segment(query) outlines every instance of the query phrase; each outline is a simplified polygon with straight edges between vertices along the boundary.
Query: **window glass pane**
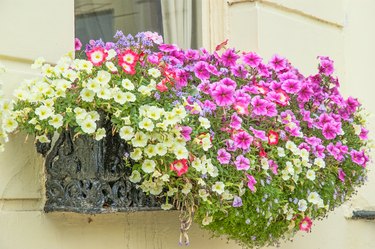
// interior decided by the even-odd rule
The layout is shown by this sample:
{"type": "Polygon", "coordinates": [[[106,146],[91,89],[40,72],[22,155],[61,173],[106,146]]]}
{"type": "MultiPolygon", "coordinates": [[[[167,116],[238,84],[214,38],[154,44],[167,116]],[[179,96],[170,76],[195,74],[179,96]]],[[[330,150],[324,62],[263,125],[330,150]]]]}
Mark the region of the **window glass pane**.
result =
{"type": "Polygon", "coordinates": [[[175,43],[184,48],[198,48],[201,44],[201,0],[75,0],[75,14],[76,18],[75,25],[75,34],[83,43],[87,43],[91,39],[102,39],[106,41],[111,41],[116,30],[121,30],[125,34],[129,33],[134,35],[139,32],[144,31],[153,31],[163,35],[165,42],[171,43],[175,43]]]}

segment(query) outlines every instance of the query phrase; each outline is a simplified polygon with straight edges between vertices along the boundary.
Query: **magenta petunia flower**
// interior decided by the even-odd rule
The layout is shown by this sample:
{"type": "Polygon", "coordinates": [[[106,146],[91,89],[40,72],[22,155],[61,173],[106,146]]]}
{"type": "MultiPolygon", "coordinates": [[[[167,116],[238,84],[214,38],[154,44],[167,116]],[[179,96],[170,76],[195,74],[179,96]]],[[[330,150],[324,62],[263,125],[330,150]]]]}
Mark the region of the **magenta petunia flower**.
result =
{"type": "Polygon", "coordinates": [[[308,102],[313,95],[314,92],[313,91],[309,86],[308,84],[303,84],[298,93],[298,97],[297,100],[301,102],[308,102]]]}
{"type": "Polygon", "coordinates": [[[238,155],[240,156],[237,156],[235,161],[234,163],[238,171],[239,170],[245,170],[245,171],[249,169],[250,167],[250,160],[242,155],[238,155]]]}
{"type": "Polygon", "coordinates": [[[236,145],[234,141],[230,139],[227,139],[226,142],[226,147],[228,151],[235,151],[237,149],[236,145]]]}
{"type": "Polygon", "coordinates": [[[293,94],[297,93],[301,88],[301,82],[299,80],[289,79],[283,82],[281,87],[285,92],[293,94]]]}
{"type": "Polygon", "coordinates": [[[287,61],[286,60],[286,59],[277,55],[274,55],[271,59],[268,65],[269,65],[270,68],[278,72],[286,68],[287,61]]]}
{"type": "Polygon", "coordinates": [[[345,182],[345,177],[346,175],[342,168],[339,168],[338,171],[338,177],[340,181],[345,182]]]}
{"type": "Polygon", "coordinates": [[[267,109],[268,101],[264,99],[262,99],[258,96],[256,96],[251,100],[252,110],[253,114],[258,115],[266,115],[267,113],[267,109]]]}
{"type": "Polygon", "coordinates": [[[203,80],[209,79],[210,75],[209,71],[207,69],[208,64],[207,63],[203,61],[200,61],[195,64],[194,69],[195,76],[200,79],[203,80]]]}
{"type": "Polygon", "coordinates": [[[235,146],[244,150],[247,150],[250,146],[253,140],[253,137],[246,132],[244,131],[242,132],[240,132],[234,135],[234,138],[233,138],[235,146]]]}
{"type": "Polygon", "coordinates": [[[271,170],[273,174],[277,175],[278,173],[278,166],[276,162],[272,160],[268,160],[268,163],[271,170]]]}
{"type": "Polygon", "coordinates": [[[234,89],[225,85],[221,84],[220,84],[212,91],[211,95],[214,99],[217,105],[220,106],[230,106],[234,101],[234,89]]]}
{"type": "Polygon", "coordinates": [[[159,49],[164,52],[171,52],[175,51],[179,49],[177,45],[173,44],[161,44],[160,46],[159,44],[159,49]]]}
{"type": "Polygon", "coordinates": [[[240,56],[236,54],[234,49],[228,49],[222,54],[221,59],[221,60],[224,66],[231,67],[235,66],[237,60],[240,56]]]}
{"type": "Polygon", "coordinates": [[[357,109],[358,106],[360,105],[357,99],[350,97],[346,100],[346,102],[347,108],[350,113],[354,113],[357,109]]]}
{"type": "Polygon", "coordinates": [[[234,89],[237,87],[237,83],[231,79],[229,78],[223,78],[219,83],[224,85],[228,87],[230,87],[234,89]]]}
{"type": "Polygon", "coordinates": [[[273,102],[268,102],[268,103],[265,108],[266,108],[266,112],[265,116],[272,117],[273,117],[277,116],[278,112],[276,108],[276,104],[272,103],[273,102]]]}
{"type": "Polygon", "coordinates": [[[241,128],[242,120],[237,114],[238,113],[234,113],[233,115],[232,113],[231,120],[230,124],[229,124],[231,128],[238,130],[241,128]]]}
{"type": "Polygon", "coordinates": [[[359,135],[359,138],[362,140],[367,140],[368,138],[368,133],[369,131],[363,127],[361,127],[361,131],[359,135]]]}
{"type": "Polygon", "coordinates": [[[226,150],[222,148],[223,149],[219,149],[217,155],[217,160],[222,164],[228,164],[231,158],[231,154],[226,151],[226,150]]]}
{"type": "Polygon", "coordinates": [[[268,139],[268,135],[267,137],[265,131],[254,129],[256,128],[250,127],[250,129],[253,133],[255,137],[260,139],[264,141],[267,141],[268,139]]]}
{"type": "Polygon", "coordinates": [[[81,41],[77,38],[75,38],[75,50],[78,51],[76,50],[81,50],[82,46],[82,45],[81,41]]]}
{"type": "Polygon", "coordinates": [[[236,76],[237,77],[244,79],[247,78],[248,74],[248,72],[243,65],[237,65],[231,68],[231,70],[232,74],[236,76]]]}
{"type": "Polygon", "coordinates": [[[250,52],[245,54],[244,54],[242,58],[243,62],[254,68],[258,66],[262,60],[263,59],[254,52],[250,52]]]}
{"type": "Polygon", "coordinates": [[[190,133],[191,135],[192,129],[192,128],[188,126],[182,126],[181,129],[180,134],[181,132],[181,134],[184,138],[187,141],[191,140],[190,133]]]}
{"type": "Polygon", "coordinates": [[[366,167],[366,163],[369,161],[368,156],[366,156],[363,150],[361,151],[352,150],[350,153],[352,161],[357,164],[363,167],[366,167]]]}
{"type": "Polygon", "coordinates": [[[251,175],[248,174],[246,175],[248,179],[248,183],[247,185],[249,189],[253,192],[255,192],[255,186],[254,186],[257,182],[255,178],[251,175]]]}
{"type": "Polygon", "coordinates": [[[336,138],[336,135],[337,137],[339,130],[338,132],[337,125],[334,124],[334,122],[329,122],[331,123],[326,123],[324,124],[322,129],[322,133],[325,138],[329,140],[336,138]]]}
{"type": "Polygon", "coordinates": [[[334,72],[334,70],[333,61],[331,60],[327,57],[319,56],[320,61],[319,72],[323,74],[330,75],[334,72]]]}

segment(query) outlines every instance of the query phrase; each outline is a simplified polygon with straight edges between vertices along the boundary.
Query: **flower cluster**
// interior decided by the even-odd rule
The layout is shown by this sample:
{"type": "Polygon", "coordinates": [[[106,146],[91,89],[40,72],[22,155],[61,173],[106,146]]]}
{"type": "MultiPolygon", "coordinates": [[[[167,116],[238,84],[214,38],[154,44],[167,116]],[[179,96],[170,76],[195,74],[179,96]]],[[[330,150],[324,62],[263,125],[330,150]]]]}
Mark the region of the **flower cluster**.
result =
{"type": "MultiPolygon", "coordinates": [[[[33,68],[41,68],[42,77],[26,81],[14,93],[15,101],[0,105],[3,122],[0,139],[18,128],[36,136],[36,141],[48,143],[52,134],[69,128],[74,129],[76,136],[84,134],[101,141],[106,135],[106,130],[100,126],[102,118],[110,120],[114,132],[130,145],[131,151],[123,160],[132,160],[130,181],[138,185],[145,193],[165,198],[162,209],[179,208],[183,213],[183,225],[194,216],[197,222],[217,235],[225,235],[247,246],[261,246],[272,243],[299,230],[310,231],[313,219],[321,217],[350,197],[356,187],[364,182],[369,156],[369,145],[365,123],[360,104],[357,99],[350,97],[345,99],[339,92],[339,81],[333,76],[334,64],[328,57],[319,57],[319,73],[305,77],[283,57],[276,55],[267,63],[255,52],[239,52],[234,49],[226,49],[224,43],[211,53],[204,49],[196,50],[183,50],[172,44],[164,44],[156,33],[146,32],[133,36],[117,32],[115,36],[116,42],[91,41],[86,46],[84,52],[87,59],[73,58],[72,54],[65,55],[55,66],[47,65],[41,57],[33,64],[33,68]]],[[[76,49],[81,49],[81,43],[76,39],[76,49]]]]}

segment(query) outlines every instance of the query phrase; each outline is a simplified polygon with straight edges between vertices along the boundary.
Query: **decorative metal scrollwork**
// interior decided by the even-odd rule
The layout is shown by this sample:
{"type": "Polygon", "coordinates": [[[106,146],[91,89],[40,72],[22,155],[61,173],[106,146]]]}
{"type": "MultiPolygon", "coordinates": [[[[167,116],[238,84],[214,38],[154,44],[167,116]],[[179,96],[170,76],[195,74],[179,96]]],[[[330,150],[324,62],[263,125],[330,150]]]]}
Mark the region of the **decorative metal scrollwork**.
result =
{"type": "Polygon", "coordinates": [[[147,196],[130,181],[131,168],[125,164],[124,157],[129,154],[129,145],[124,142],[117,134],[112,135],[112,128],[108,124],[105,126],[107,134],[105,138],[99,141],[85,135],[81,135],[74,138],[74,132],[71,130],[66,130],[62,132],[50,151],[48,152],[50,146],[43,144],[37,144],[37,151],[46,155],[45,167],[46,171],[46,196],[45,211],[69,211],[83,213],[96,213],[149,210],[159,210],[163,200],[156,199],[154,196],[147,196]]]}

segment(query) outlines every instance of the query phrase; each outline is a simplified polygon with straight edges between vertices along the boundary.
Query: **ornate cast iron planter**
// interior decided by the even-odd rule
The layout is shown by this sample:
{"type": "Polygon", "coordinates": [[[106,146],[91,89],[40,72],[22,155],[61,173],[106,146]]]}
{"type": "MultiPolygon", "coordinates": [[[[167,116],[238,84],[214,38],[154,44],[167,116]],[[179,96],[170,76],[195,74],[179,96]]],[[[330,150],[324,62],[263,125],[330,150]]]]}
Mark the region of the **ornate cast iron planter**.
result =
{"type": "Polygon", "coordinates": [[[158,200],[153,196],[147,196],[130,181],[131,167],[127,166],[123,158],[127,156],[129,151],[129,147],[117,134],[112,137],[112,128],[109,122],[105,126],[107,136],[99,142],[88,136],[82,135],[74,137],[74,132],[70,130],[63,131],[51,149],[51,144],[37,144],[37,151],[46,157],[45,163],[46,179],[46,201],[44,209],[46,212],[57,211],[67,211],[83,213],[99,213],[133,211],[159,210],[163,200],[158,200]]]}

